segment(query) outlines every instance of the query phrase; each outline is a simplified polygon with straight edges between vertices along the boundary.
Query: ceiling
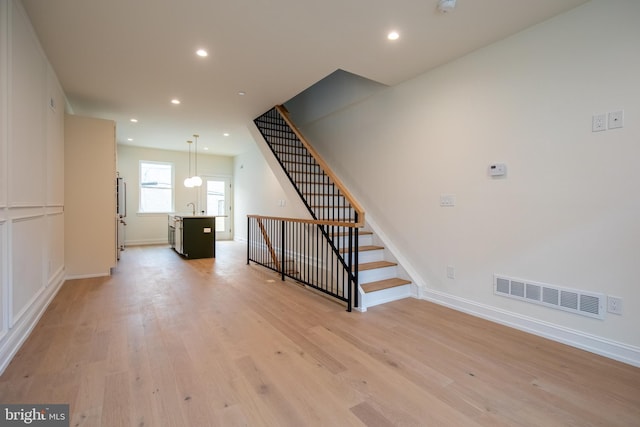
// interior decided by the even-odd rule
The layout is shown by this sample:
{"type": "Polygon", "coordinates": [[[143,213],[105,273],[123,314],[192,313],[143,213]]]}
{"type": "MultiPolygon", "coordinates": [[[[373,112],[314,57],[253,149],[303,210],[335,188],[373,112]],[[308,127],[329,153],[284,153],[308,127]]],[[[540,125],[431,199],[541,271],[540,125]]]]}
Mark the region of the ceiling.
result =
{"type": "Polygon", "coordinates": [[[22,0],[50,62],[55,70],[75,114],[116,120],[118,143],[175,150],[186,150],[194,132],[199,134],[199,150],[206,148],[211,154],[234,155],[244,152],[252,142],[248,127],[254,118],[275,105],[283,103],[340,68],[386,85],[394,85],[586,2],[582,0],[458,0],[455,10],[445,14],[437,11],[437,0],[234,0],[22,0]],[[385,37],[390,30],[398,31],[400,38],[392,42],[385,37]],[[194,53],[199,48],[207,49],[210,55],[203,59],[194,53]],[[172,98],[180,99],[181,105],[170,104],[172,98]]]}

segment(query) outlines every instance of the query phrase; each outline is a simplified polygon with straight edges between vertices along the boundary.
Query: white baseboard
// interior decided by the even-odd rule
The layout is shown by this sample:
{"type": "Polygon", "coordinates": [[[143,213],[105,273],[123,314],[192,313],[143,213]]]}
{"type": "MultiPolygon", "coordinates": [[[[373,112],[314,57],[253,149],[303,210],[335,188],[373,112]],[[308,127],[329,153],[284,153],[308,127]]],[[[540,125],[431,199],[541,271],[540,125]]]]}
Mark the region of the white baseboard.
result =
{"type": "Polygon", "coordinates": [[[462,312],[536,335],[609,358],[640,368],[640,348],[560,326],[525,316],[436,291],[422,288],[421,293],[421,298],[462,312]]]}
{"type": "Polygon", "coordinates": [[[85,279],[89,278],[106,277],[112,275],[108,272],[104,273],[99,273],[80,275],[70,275],[66,276],[65,280],[85,279]]]}
{"type": "Polygon", "coordinates": [[[427,300],[460,311],[520,330],[540,336],[628,364],[640,367],[640,348],[582,332],[486,305],[444,293],[428,289],[427,284],[408,261],[381,230],[372,218],[368,216],[367,221],[372,229],[396,258],[402,268],[406,271],[416,288],[417,293],[416,297],[427,300]]]}
{"type": "Polygon", "coordinates": [[[169,244],[167,239],[145,239],[143,240],[137,240],[125,241],[125,251],[127,246],[137,246],[154,245],[169,244]]]}
{"type": "Polygon", "coordinates": [[[39,296],[23,314],[20,319],[6,334],[0,346],[0,375],[2,374],[20,348],[29,336],[36,325],[53,299],[57,294],[64,282],[63,269],[55,274],[57,282],[51,282],[39,296]]]}

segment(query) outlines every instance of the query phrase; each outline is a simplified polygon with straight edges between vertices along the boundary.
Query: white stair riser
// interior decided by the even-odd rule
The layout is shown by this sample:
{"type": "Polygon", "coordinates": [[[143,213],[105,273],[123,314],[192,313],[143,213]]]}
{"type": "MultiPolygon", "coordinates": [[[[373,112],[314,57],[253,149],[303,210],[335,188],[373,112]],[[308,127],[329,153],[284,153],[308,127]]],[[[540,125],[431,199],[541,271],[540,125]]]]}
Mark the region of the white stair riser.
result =
{"type": "Polygon", "coordinates": [[[358,263],[364,263],[380,261],[384,261],[384,251],[380,249],[380,250],[359,251],[358,256],[358,263]]]}
{"type": "MultiPolygon", "coordinates": [[[[364,234],[366,235],[359,235],[358,239],[359,245],[360,246],[368,246],[373,245],[372,240],[373,242],[373,236],[369,234],[364,234]]],[[[335,240],[339,248],[348,247],[348,243],[349,239],[348,236],[342,236],[335,240]]]]}
{"type": "Polygon", "coordinates": [[[395,266],[387,267],[369,270],[359,271],[359,284],[368,283],[381,280],[389,279],[397,277],[397,270],[395,266]]]}
{"type": "Polygon", "coordinates": [[[368,293],[361,294],[361,307],[365,309],[377,305],[409,297],[411,296],[411,284],[405,285],[368,293]]]}

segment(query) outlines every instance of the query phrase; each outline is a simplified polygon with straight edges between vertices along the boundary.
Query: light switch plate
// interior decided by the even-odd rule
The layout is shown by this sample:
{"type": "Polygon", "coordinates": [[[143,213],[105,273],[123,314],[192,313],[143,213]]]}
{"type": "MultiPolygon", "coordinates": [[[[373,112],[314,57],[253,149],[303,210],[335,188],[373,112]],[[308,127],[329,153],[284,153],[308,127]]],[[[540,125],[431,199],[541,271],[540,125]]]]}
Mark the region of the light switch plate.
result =
{"type": "Polygon", "coordinates": [[[610,112],[608,115],[608,129],[613,129],[622,128],[624,124],[624,114],[623,110],[619,110],[619,111],[610,112]]]}

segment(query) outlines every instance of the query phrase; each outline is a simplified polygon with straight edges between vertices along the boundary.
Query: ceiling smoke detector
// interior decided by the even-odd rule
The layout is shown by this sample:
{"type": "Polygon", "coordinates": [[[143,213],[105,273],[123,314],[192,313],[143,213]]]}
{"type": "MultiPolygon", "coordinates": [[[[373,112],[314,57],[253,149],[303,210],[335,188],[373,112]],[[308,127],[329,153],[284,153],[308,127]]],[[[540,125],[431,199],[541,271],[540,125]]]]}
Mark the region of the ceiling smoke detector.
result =
{"type": "Polygon", "coordinates": [[[442,13],[447,13],[452,11],[455,9],[456,1],[457,0],[439,0],[438,2],[437,9],[442,13]]]}

